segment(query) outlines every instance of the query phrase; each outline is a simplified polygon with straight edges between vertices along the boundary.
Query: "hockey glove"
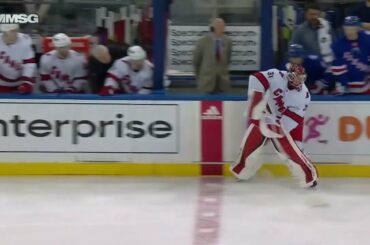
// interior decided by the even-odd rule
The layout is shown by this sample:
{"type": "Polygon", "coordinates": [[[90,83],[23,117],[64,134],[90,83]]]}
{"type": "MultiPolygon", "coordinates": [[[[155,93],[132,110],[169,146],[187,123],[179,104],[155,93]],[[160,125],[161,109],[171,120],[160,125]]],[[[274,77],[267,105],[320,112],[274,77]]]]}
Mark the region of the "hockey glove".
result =
{"type": "Polygon", "coordinates": [[[32,93],[33,89],[33,88],[32,84],[26,82],[22,84],[23,85],[18,86],[17,91],[21,94],[28,94],[32,93]]]}
{"type": "Polygon", "coordinates": [[[101,96],[105,96],[114,95],[114,89],[110,86],[104,86],[99,93],[101,96]]]}

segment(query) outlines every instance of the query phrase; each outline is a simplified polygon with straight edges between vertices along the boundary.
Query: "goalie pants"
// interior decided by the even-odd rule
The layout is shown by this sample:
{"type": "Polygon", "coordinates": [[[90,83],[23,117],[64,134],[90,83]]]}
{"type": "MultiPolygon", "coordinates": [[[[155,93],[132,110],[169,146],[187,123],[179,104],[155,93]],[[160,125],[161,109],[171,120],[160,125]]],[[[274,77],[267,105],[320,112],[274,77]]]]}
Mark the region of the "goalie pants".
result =
{"type": "Polygon", "coordinates": [[[258,157],[262,148],[265,144],[266,140],[271,140],[275,148],[282,157],[284,158],[287,165],[292,174],[298,179],[303,187],[311,186],[317,179],[317,171],[315,167],[299,148],[289,134],[285,133],[283,137],[279,138],[266,138],[262,133],[259,127],[252,123],[248,128],[243,139],[238,159],[231,167],[232,172],[238,179],[248,179],[255,175],[262,163],[259,161],[258,157]]]}

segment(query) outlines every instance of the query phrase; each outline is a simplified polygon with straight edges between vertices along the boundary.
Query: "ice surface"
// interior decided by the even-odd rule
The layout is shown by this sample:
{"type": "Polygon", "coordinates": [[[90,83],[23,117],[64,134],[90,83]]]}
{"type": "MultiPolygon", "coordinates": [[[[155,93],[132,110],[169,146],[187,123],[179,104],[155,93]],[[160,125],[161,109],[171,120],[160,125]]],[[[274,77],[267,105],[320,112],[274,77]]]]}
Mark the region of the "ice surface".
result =
{"type": "MultiPolygon", "coordinates": [[[[194,242],[194,237],[198,216],[199,198],[207,199],[205,192],[200,192],[200,178],[120,177],[0,177],[0,245],[7,245],[121,245],[209,245],[267,245],[271,244],[298,245],[305,244],[309,245],[324,244],[342,245],[370,244],[370,179],[322,179],[318,191],[310,191],[299,189],[291,179],[281,179],[261,178],[248,182],[237,182],[230,178],[225,179],[219,202],[220,207],[218,238],[211,243],[206,241],[202,243],[194,242]],[[317,207],[313,204],[318,196],[329,205],[317,207]]],[[[203,212],[203,218],[209,218],[217,215],[211,212],[203,212]]],[[[209,232],[206,228],[201,232],[209,232]]]]}

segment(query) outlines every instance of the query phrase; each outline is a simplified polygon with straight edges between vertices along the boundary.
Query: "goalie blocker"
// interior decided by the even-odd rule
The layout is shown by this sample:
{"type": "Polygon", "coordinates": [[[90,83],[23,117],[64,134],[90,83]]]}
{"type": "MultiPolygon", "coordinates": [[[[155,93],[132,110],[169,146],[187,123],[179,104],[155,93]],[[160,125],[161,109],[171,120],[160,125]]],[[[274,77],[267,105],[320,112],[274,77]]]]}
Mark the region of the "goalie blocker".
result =
{"type": "Polygon", "coordinates": [[[254,176],[262,164],[259,160],[259,156],[262,148],[268,139],[272,142],[279,155],[287,165],[293,176],[299,180],[300,186],[305,187],[311,187],[316,186],[318,178],[317,171],[315,167],[309,159],[304,154],[299,146],[302,142],[303,132],[303,118],[310,99],[309,93],[304,83],[306,76],[303,66],[291,65],[288,71],[280,71],[276,69],[260,72],[250,76],[248,94],[249,99],[248,106],[248,126],[245,134],[243,138],[238,158],[230,167],[231,172],[239,179],[249,179],[254,176]]]}

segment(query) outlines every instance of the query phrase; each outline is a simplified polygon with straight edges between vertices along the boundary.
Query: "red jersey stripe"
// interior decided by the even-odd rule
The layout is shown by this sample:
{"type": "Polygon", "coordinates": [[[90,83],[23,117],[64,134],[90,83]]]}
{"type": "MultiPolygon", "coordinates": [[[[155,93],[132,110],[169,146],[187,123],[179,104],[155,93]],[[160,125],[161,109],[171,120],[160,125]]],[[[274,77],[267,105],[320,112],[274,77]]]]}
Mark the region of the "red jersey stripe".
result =
{"type": "Polygon", "coordinates": [[[41,80],[44,81],[51,80],[51,76],[48,74],[41,74],[41,80]]]}
{"type": "Polygon", "coordinates": [[[25,59],[23,60],[23,64],[33,63],[37,63],[36,62],[34,58],[28,58],[30,59],[25,59]]]}
{"type": "Polygon", "coordinates": [[[107,73],[107,77],[111,78],[117,82],[118,82],[122,79],[120,79],[115,75],[111,73],[107,73]]]}
{"type": "Polygon", "coordinates": [[[258,72],[252,75],[254,76],[260,81],[263,86],[266,92],[268,90],[270,85],[269,84],[268,80],[267,79],[261,72],[258,72]]]}
{"type": "Polygon", "coordinates": [[[288,108],[287,110],[285,110],[283,114],[287,116],[299,124],[303,121],[303,117],[302,117],[294,112],[289,110],[288,108]]]}

